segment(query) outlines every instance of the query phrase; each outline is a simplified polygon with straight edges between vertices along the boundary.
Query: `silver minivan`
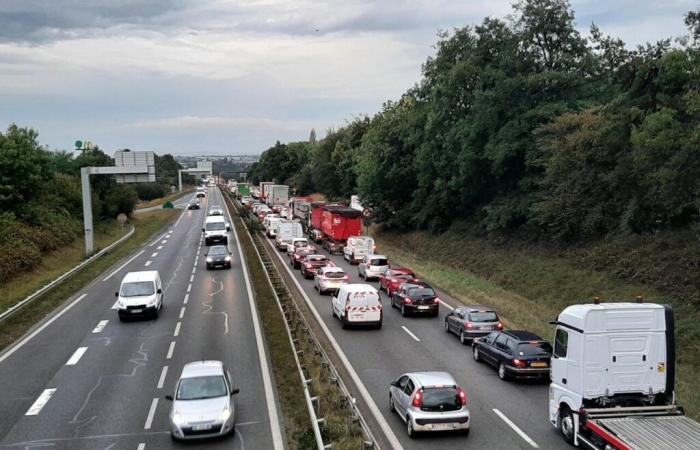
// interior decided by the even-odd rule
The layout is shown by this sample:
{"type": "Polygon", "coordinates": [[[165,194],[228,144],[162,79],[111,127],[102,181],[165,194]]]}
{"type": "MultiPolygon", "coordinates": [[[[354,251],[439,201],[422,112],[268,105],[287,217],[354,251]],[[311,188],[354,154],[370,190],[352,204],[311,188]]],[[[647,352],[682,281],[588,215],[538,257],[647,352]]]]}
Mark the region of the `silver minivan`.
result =
{"type": "Polygon", "coordinates": [[[456,382],[450,373],[442,372],[427,371],[406,373],[390,383],[389,394],[389,402],[390,410],[396,413],[405,421],[408,437],[414,438],[417,432],[458,431],[467,436],[470,430],[470,413],[467,406],[468,402],[466,393],[456,382]]]}

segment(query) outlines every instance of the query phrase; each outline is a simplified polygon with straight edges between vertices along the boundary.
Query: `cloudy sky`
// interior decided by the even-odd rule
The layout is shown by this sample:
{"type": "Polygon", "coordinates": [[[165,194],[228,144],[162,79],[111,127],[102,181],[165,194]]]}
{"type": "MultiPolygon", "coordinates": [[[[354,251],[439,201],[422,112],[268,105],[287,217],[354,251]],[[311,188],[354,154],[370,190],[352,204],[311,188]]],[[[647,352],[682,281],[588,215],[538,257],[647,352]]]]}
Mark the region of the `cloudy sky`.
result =
{"type": "MultiPolygon", "coordinates": [[[[433,53],[436,31],[480,22],[485,16],[504,16],[510,12],[510,0],[49,0],[0,0],[0,130],[12,122],[39,130],[41,142],[55,149],[69,149],[77,138],[91,140],[110,152],[121,147],[177,154],[258,154],[278,140],[305,140],[313,126],[321,137],[329,126],[339,126],[356,115],[377,112],[386,99],[395,99],[419,79],[421,63],[433,53]]],[[[571,0],[583,34],[594,21],[608,34],[619,36],[632,45],[686,33],[682,18],[685,12],[700,6],[700,0],[571,0]]]]}

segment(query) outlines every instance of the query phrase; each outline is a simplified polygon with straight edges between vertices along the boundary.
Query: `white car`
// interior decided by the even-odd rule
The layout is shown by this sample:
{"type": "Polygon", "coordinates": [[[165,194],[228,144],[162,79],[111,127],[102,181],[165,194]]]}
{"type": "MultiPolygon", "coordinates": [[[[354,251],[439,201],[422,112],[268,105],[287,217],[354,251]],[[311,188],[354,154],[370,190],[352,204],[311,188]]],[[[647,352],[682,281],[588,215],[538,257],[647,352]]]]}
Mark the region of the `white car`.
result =
{"type": "Polygon", "coordinates": [[[216,437],[235,433],[235,406],[232,396],[238,393],[239,389],[233,388],[229,373],[221,361],[196,361],[185,365],[175,388],[175,395],[167,395],[166,399],[173,402],[169,417],[172,440],[183,440],[216,437]]]}
{"type": "Polygon", "coordinates": [[[296,249],[302,247],[307,247],[311,248],[315,250],[315,247],[311,245],[308,238],[293,238],[291,242],[287,247],[287,251],[288,255],[293,254],[296,249]]]}
{"type": "Polygon", "coordinates": [[[314,277],[314,287],[322,296],[330,291],[338,291],[342,285],[347,284],[350,278],[341,267],[333,266],[326,266],[326,267],[319,268],[314,277]]]}
{"type": "Polygon", "coordinates": [[[365,280],[378,279],[389,269],[389,265],[388,258],[384,255],[377,255],[371,254],[366,256],[365,256],[358,266],[358,275],[365,280]]]}
{"type": "Polygon", "coordinates": [[[218,206],[212,206],[209,208],[208,215],[211,216],[220,216],[224,215],[222,207],[217,205],[218,206]]]}

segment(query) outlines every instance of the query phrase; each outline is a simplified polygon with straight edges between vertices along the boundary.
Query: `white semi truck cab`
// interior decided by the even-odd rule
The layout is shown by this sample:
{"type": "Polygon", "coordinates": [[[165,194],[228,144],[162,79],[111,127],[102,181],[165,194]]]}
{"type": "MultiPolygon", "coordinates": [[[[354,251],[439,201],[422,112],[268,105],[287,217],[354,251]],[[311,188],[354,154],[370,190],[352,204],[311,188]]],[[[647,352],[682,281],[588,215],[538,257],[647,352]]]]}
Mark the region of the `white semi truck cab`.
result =
{"type": "Polygon", "coordinates": [[[554,323],[556,327],[551,368],[551,383],[549,393],[549,421],[562,432],[565,441],[577,446],[598,450],[637,450],[648,449],[661,450],[700,449],[700,424],[684,416],[682,408],[675,404],[675,347],[673,310],[669,306],[644,303],[639,298],[637,303],[600,303],[572,305],[562,311],[554,323]]]}

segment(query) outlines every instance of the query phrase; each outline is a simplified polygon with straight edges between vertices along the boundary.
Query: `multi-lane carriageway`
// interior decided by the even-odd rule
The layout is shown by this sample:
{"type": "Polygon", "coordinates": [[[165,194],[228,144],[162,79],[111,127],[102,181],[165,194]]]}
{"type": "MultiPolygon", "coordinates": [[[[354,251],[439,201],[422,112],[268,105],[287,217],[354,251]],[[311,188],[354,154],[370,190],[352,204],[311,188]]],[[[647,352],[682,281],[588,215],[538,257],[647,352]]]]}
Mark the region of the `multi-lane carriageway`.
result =
{"type": "MultiPolygon", "coordinates": [[[[313,281],[304,279],[298,270],[293,270],[285,254],[280,254],[268,240],[270,254],[277,254],[284,268],[292,277],[316,316],[320,317],[332,340],[349,362],[356,377],[355,383],[368,409],[365,414],[371,415],[381,432],[390,447],[409,449],[452,449],[461,448],[484,449],[567,449],[567,445],[548,421],[548,384],[532,382],[504,382],[499,379],[495,370],[472,359],[471,348],[460,344],[457,337],[446,333],[444,327],[445,315],[460,303],[438,290],[441,301],[439,318],[402,317],[397,309],[392,309],[386,293],[381,293],[384,310],[382,329],[343,329],[339,320],[331,316],[330,296],[318,294],[313,287],[313,281]],[[443,370],[451,373],[468,394],[472,419],[470,436],[466,437],[447,433],[422,436],[413,440],[407,437],[404,421],[388,410],[388,389],[390,381],[397,379],[402,373],[420,370],[443,370]]],[[[357,266],[352,266],[339,255],[329,255],[333,262],[344,269],[354,283],[364,283],[358,275],[357,266]]],[[[325,250],[319,248],[319,252],[328,255],[325,250]]],[[[373,285],[378,288],[378,282],[372,280],[373,285]]]]}
{"type": "Polygon", "coordinates": [[[233,269],[206,271],[201,229],[208,205],[224,205],[220,192],[211,189],[201,210],[185,211],[166,232],[111,269],[80,291],[32,332],[0,355],[0,448],[106,449],[145,450],[177,447],[169,437],[168,415],[171,404],[163,396],[171,393],[184,364],[201,359],[221,359],[229,368],[235,386],[241,389],[237,397],[237,432],[233,438],[205,442],[204,446],[213,448],[282,449],[283,445],[269,371],[249,285],[242,268],[238,244],[234,234],[229,234],[229,247],[233,253],[233,269]],[[125,273],[140,270],[158,270],[162,278],[165,302],[158,319],[120,322],[115,309],[115,293],[125,273]]]}

